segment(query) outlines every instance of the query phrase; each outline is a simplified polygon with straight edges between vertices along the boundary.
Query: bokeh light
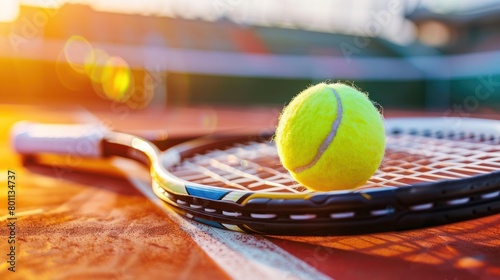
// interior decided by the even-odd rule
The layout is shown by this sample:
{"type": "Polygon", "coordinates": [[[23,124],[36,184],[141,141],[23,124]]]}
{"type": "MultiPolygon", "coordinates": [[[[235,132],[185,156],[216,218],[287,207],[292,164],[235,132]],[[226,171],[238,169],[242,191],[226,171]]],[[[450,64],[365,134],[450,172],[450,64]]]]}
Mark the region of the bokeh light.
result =
{"type": "Polygon", "coordinates": [[[58,58],[58,62],[56,66],[56,70],[60,80],[67,88],[74,90],[80,89],[90,81],[91,84],[96,93],[102,98],[120,102],[125,102],[130,98],[131,94],[134,90],[132,73],[128,63],[122,58],[118,56],[110,56],[106,51],[99,48],[94,48],[86,38],[76,35],[70,37],[66,42],[58,58]]]}
{"type": "Polygon", "coordinates": [[[106,96],[110,99],[116,101],[123,102],[127,100],[130,96],[131,91],[132,76],[131,71],[126,61],[120,57],[116,56],[112,56],[107,60],[105,65],[102,70],[101,81],[102,87],[106,96]]]}
{"type": "Polygon", "coordinates": [[[81,36],[71,36],[66,42],[57,59],[56,66],[56,72],[61,83],[67,88],[71,90],[80,90],[87,84],[88,80],[87,76],[84,70],[85,61],[90,58],[93,59],[93,48],[87,40],[81,36]]]}
{"type": "Polygon", "coordinates": [[[102,87],[101,80],[102,74],[104,70],[106,63],[110,57],[107,52],[101,49],[95,48],[93,54],[93,60],[88,62],[85,66],[85,71],[90,79],[93,88],[96,93],[102,98],[107,98],[102,87]]]}
{"type": "Polygon", "coordinates": [[[58,60],[55,66],[56,73],[60,82],[68,89],[73,90],[81,90],[88,82],[87,76],[83,73],[76,72],[66,61],[65,63],[64,55],[61,53],[58,58],[58,60]]]}
{"type": "Polygon", "coordinates": [[[78,73],[85,73],[85,66],[93,63],[94,57],[94,50],[92,46],[84,37],[80,36],[71,36],[67,41],[64,46],[63,53],[65,57],[65,61],[78,73]]]}

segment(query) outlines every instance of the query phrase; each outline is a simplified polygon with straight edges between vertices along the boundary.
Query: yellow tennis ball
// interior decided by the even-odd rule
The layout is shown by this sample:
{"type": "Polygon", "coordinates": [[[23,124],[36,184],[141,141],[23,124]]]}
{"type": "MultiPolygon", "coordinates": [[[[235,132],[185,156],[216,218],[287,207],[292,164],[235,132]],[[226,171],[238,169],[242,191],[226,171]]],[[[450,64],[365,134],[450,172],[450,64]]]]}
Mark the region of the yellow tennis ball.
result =
{"type": "Polygon", "coordinates": [[[311,189],[319,191],[326,191],[356,188],[366,183],[378,168],[383,158],[385,147],[385,131],[382,117],[367,95],[350,86],[339,83],[329,84],[321,83],[308,88],[297,95],[283,111],[280,117],[276,132],[275,138],[278,154],[283,165],[298,182],[311,189]]]}

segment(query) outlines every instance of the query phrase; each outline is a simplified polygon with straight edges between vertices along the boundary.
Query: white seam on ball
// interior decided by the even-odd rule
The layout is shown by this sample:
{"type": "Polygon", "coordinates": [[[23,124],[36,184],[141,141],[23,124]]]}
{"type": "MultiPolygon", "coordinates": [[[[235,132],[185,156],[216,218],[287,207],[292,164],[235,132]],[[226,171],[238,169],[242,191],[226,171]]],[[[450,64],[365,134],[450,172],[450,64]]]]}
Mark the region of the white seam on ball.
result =
{"type": "Polygon", "coordinates": [[[305,165],[297,167],[293,171],[297,173],[304,171],[314,166],[319,160],[334,139],[336,135],[337,131],[342,119],[343,111],[342,105],[340,97],[335,89],[330,88],[332,91],[337,101],[337,116],[328,135],[327,136],[320,146],[313,160],[309,163],[305,165]]]}

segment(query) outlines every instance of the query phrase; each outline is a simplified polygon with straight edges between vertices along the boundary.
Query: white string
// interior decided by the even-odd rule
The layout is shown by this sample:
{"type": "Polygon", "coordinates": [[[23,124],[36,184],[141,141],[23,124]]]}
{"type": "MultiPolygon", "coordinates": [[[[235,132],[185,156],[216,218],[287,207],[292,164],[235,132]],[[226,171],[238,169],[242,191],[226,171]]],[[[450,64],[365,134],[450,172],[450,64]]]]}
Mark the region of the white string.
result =
{"type": "MultiPolygon", "coordinates": [[[[379,169],[362,188],[379,187],[398,187],[423,182],[464,178],[500,170],[500,150],[499,139],[494,138],[486,139],[480,135],[461,135],[457,133],[446,138],[435,138],[413,135],[392,135],[387,138],[387,146],[385,158],[379,169]]],[[[248,143],[239,143],[225,149],[214,149],[185,160],[170,170],[174,175],[194,183],[252,191],[281,192],[303,193],[308,191],[295,181],[288,172],[280,163],[274,144],[269,142],[250,142],[248,143]]],[[[443,137],[434,132],[433,137],[443,137]]]]}

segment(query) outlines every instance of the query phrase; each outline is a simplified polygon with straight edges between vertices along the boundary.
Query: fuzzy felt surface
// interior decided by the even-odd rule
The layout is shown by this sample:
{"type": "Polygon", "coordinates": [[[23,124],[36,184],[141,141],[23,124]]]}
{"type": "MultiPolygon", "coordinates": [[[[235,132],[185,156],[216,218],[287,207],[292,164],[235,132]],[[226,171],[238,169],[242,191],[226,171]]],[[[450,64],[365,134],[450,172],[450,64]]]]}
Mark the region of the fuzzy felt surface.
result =
{"type": "Polygon", "coordinates": [[[330,84],[320,83],[305,90],[295,97],[284,110],[280,118],[276,133],[275,141],[282,164],[286,167],[298,182],[314,190],[325,191],[345,189],[350,189],[363,185],[375,172],[381,163],[385,149],[385,133],[382,116],[365,94],[350,86],[340,83],[330,84]]]}

